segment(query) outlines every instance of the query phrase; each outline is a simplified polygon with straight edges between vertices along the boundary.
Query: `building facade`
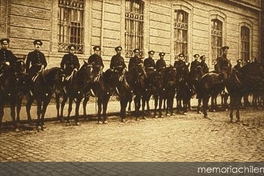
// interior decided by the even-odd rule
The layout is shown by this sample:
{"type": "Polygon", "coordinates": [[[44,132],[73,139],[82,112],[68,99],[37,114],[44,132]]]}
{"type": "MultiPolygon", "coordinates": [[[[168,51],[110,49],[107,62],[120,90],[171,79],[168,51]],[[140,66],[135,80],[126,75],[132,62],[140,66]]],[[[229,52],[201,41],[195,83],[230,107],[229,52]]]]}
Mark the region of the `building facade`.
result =
{"type": "Polygon", "coordinates": [[[234,66],[238,58],[244,61],[256,59],[261,60],[261,43],[262,39],[261,30],[261,19],[262,15],[261,10],[261,0],[155,0],[44,0],[40,1],[30,0],[0,0],[0,38],[10,37],[10,48],[17,57],[25,57],[33,48],[33,39],[39,39],[43,41],[42,51],[46,55],[49,67],[58,66],[69,44],[76,44],[79,58],[86,60],[92,52],[93,46],[100,45],[102,49],[101,54],[105,64],[105,68],[109,68],[111,56],[115,54],[114,48],[119,45],[123,47],[123,55],[127,64],[134,48],[139,48],[142,52],[143,57],[147,57],[147,53],[150,49],[155,51],[155,61],[159,58],[158,53],[162,51],[166,53],[165,58],[168,65],[173,63],[178,54],[184,53],[187,60],[192,61],[194,54],[204,55],[207,57],[206,61],[211,69],[217,56],[221,54],[220,47],[227,44],[230,47],[228,57],[234,66]]]}

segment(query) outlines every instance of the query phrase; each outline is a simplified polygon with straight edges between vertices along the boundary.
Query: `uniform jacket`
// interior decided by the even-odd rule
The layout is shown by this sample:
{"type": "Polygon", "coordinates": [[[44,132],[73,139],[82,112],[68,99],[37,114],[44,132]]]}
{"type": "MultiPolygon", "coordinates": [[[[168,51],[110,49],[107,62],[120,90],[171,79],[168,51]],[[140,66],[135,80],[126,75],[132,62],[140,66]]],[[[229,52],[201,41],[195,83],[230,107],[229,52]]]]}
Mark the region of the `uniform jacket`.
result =
{"type": "Polygon", "coordinates": [[[135,57],[131,57],[129,62],[128,69],[130,71],[137,65],[141,63],[143,64],[143,62],[140,57],[134,56],[135,57]]]}
{"type": "Polygon", "coordinates": [[[47,65],[47,63],[46,59],[43,53],[39,51],[35,50],[31,52],[30,52],[27,57],[26,64],[26,72],[28,73],[32,71],[35,72],[39,71],[39,70],[43,64],[45,69],[47,65]]]}
{"type": "Polygon", "coordinates": [[[113,69],[118,66],[122,66],[122,69],[126,68],[126,66],[124,60],[124,59],[121,55],[118,54],[114,55],[111,59],[110,68],[113,69]]]}
{"type": "Polygon", "coordinates": [[[226,55],[223,54],[223,55],[217,58],[216,61],[217,62],[215,66],[216,71],[219,73],[223,72],[222,71],[222,70],[231,69],[231,64],[229,60],[227,59],[226,55]]]}
{"type": "Polygon", "coordinates": [[[153,67],[154,70],[156,66],[154,59],[152,58],[146,58],[144,61],[144,66],[147,71],[150,67],[153,67]]]}
{"type": "Polygon", "coordinates": [[[207,65],[204,61],[201,61],[200,65],[202,68],[204,74],[209,72],[209,69],[207,65]]]}
{"type": "Polygon", "coordinates": [[[13,68],[15,68],[15,66],[17,59],[14,55],[10,50],[5,49],[1,48],[3,49],[0,49],[0,64],[3,62],[8,62],[10,63],[10,67],[13,68]]]}
{"type": "Polygon", "coordinates": [[[158,61],[157,59],[156,66],[157,71],[161,71],[162,69],[166,67],[166,64],[164,59],[159,59],[158,61]]]}
{"type": "Polygon", "coordinates": [[[80,66],[79,61],[77,56],[71,53],[67,54],[64,55],[60,64],[61,68],[64,70],[66,75],[70,75],[72,72],[74,68],[79,69],[80,66]]]}
{"type": "Polygon", "coordinates": [[[200,64],[200,62],[196,60],[194,60],[191,64],[190,70],[196,69],[200,64]]]}
{"type": "Polygon", "coordinates": [[[94,66],[101,66],[103,69],[104,66],[101,56],[96,54],[91,55],[88,59],[88,64],[92,64],[94,66]]]}

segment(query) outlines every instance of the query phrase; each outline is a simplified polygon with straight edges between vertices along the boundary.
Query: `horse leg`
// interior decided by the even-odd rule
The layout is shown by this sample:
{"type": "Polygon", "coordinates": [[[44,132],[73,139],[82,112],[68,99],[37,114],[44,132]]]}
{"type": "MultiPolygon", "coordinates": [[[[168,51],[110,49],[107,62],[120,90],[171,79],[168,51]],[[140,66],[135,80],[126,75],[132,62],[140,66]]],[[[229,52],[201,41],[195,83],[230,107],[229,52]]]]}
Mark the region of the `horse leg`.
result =
{"type": "Polygon", "coordinates": [[[152,117],[156,118],[157,116],[157,110],[158,100],[158,96],[155,96],[154,99],[154,116],[152,117]]]}
{"type": "Polygon", "coordinates": [[[41,125],[40,118],[42,111],[41,113],[42,109],[42,101],[38,100],[37,101],[37,120],[36,127],[38,132],[39,130],[39,126],[41,125]]]}
{"type": "Polygon", "coordinates": [[[236,100],[236,122],[240,122],[240,114],[239,110],[240,106],[241,98],[239,95],[236,100]]]}
{"type": "Polygon", "coordinates": [[[45,127],[44,126],[44,121],[45,115],[47,108],[48,105],[50,101],[51,97],[47,97],[44,101],[43,104],[41,116],[41,125],[40,123],[41,127],[42,132],[43,131],[45,127]]]}
{"type": "Polygon", "coordinates": [[[210,99],[209,95],[203,95],[202,99],[203,105],[203,110],[204,118],[208,118],[207,109],[208,111],[208,107],[209,97],[210,99]]]}
{"type": "Polygon", "coordinates": [[[125,121],[126,113],[126,108],[128,100],[127,102],[125,98],[125,97],[120,96],[120,112],[121,122],[124,122],[125,121]]]}
{"type": "Polygon", "coordinates": [[[55,93],[56,107],[57,115],[57,119],[61,122],[62,122],[62,118],[59,113],[60,111],[60,95],[58,92],[56,95],[55,93]]]}
{"type": "Polygon", "coordinates": [[[4,102],[0,102],[0,134],[1,132],[2,125],[2,121],[4,114],[4,102]]]}
{"type": "Polygon", "coordinates": [[[162,112],[162,107],[163,97],[162,96],[158,96],[159,104],[159,116],[162,117],[163,117],[162,112]]]}
{"type": "Polygon", "coordinates": [[[74,97],[73,99],[73,97],[69,97],[69,101],[68,110],[67,120],[66,125],[67,125],[71,124],[69,123],[71,111],[72,111],[72,105],[74,97]]]}
{"type": "Polygon", "coordinates": [[[110,95],[106,95],[103,101],[103,123],[105,124],[109,123],[107,121],[107,114],[106,111],[107,113],[107,108],[110,97],[110,95]]]}
{"type": "MultiPolygon", "coordinates": [[[[87,114],[86,107],[89,100],[89,96],[85,96],[83,102],[83,112],[84,118],[86,121],[87,114]]],[[[91,120],[90,116],[89,119],[90,120],[91,120]]]]}
{"type": "Polygon", "coordinates": [[[200,111],[201,107],[201,103],[202,99],[199,97],[198,99],[197,112],[198,114],[202,113],[200,111]]]}
{"type": "Polygon", "coordinates": [[[16,109],[15,111],[16,103],[15,101],[16,97],[12,97],[11,99],[12,99],[10,102],[10,110],[11,110],[10,114],[13,121],[13,123],[15,131],[19,131],[18,127],[17,126],[17,122],[15,117],[15,113],[16,109]]]}
{"type": "Polygon", "coordinates": [[[102,108],[102,103],[103,105],[102,101],[102,97],[98,97],[98,103],[97,101],[98,109],[97,115],[98,117],[98,123],[101,124],[102,122],[101,116],[102,108]]]}
{"type": "MultiPolygon", "coordinates": [[[[63,99],[61,103],[61,107],[60,112],[61,110],[60,115],[61,121],[62,123],[63,117],[63,113],[66,102],[68,98],[66,94],[64,94],[63,97],[63,99]]],[[[69,123],[69,122],[70,121],[66,122],[69,123]]]]}
{"type": "Polygon", "coordinates": [[[78,97],[76,102],[75,113],[75,125],[80,125],[79,122],[79,109],[82,97],[78,97]]]}
{"type": "Polygon", "coordinates": [[[19,127],[20,121],[20,115],[22,100],[22,98],[18,98],[17,101],[16,105],[17,107],[16,111],[17,113],[17,121],[19,127]]]}
{"type": "Polygon", "coordinates": [[[138,119],[140,106],[140,98],[137,94],[135,98],[134,99],[135,107],[135,111],[136,121],[138,119]]]}
{"type": "Polygon", "coordinates": [[[33,125],[33,124],[30,111],[31,109],[32,104],[34,99],[32,96],[30,96],[26,104],[26,110],[28,121],[29,124],[32,125],[33,125]]]}
{"type": "Polygon", "coordinates": [[[236,95],[230,95],[230,115],[229,113],[230,120],[231,124],[233,120],[233,116],[234,104],[234,96],[236,95]]]}

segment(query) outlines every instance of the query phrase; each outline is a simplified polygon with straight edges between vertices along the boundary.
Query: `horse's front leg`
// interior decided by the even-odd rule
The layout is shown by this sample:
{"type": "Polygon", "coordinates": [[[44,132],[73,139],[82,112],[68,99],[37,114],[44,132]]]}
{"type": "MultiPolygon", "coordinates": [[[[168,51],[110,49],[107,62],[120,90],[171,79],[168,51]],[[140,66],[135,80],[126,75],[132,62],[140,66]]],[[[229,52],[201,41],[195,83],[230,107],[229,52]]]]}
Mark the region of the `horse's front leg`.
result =
{"type": "Polygon", "coordinates": [[[157,114],[158,98],[159,97],[155,95],[154,98],[154,116],[152,117],[157,118],[158,117],[157,114]]]}
{"type": "Polygon", "coordinates": [[[69,97],[69,101],[68,110],[67,120],[66,125],[69,125],[70,124],[69,119],[70,121],[70,116],[72,109],[73,98],[74,99],[71,95],[71,97],[69,97]]]}
{"type": "Polygon", "coordinates": [[[105,124],[109,123],[107,121],[107,108],[110,97],[110,95],[106,95],[103,101],[103,123],[105,124]]]}
{"type": "Polygon", "coordinates": [[[208,104],[210,96],[208,95],[203,95],[202,99],[203,105],[203,110],[204,118],[208,118],[207,109],[208,111],[208,104]]]}
{"type": "Polygon", "coordinates": [[[66,102],[68,99],[68,98],[67,94],[63,94],[63,99],[61,103],[61,107],[60,112],[61,110],[60,115],[60,120],[62,123],[63,117],[64,119],[63,113],[66,102]]]}
{"type": "Polygon", "coordinates": [[[22,100],[23,99],[18,97],[17,100],[16,104],[17,108],[16,110],[17,116],[17,122],[19,126],[20,123],[20,115],[22,100]]]}
{"type": "Polygon", "coordinates": [[[97,101],[98,109],[97,113],[98,119],[98,124],[101,124],[102,122],[101,116],[102,108],[102,103],[103,105],[102,101],[102,97],[98,97],[97,101]]]}
{"type": "Polygon", "coordinates": [[[34,99],[33,96],[29,96],[28,100],[26,104],[26,110],[28,122],[30,125],[34,125],[33,124],[30,111],[31,109],[32,104],[34,99]]]}
{"type": "Polygon", "coordinates": [[[135,107],[135,111],[136,121],[138,119],[139,115],[140,103],[140,99],[141,99],[139,95],[135,95],[137,96],[134,98],[135,107]]]}
{"type": "MultiPolygon", "coordinates": [[[[84,95],[83,106],[83,111],[84,119],[88,118],[87,117],[87,111],[86,110],[87,104],[89,100],[89,95],[84,95]]],[[[91,120],[91,118],[88,119],[91,120]]]]}
{"type": "Polygon", "coordinates": [[[61,94],[60,93],[56,93],[55,95],[56,107],[57,114],[57,118],[61,123],[62,121],[62,116],[61,118],[59,111],[60,113],[60,100],[61,94]]]}
{"type": "Polygon", "coordinates": [[[16,117],[15,113],[16,111],[15,107],[16,109],[16,96],[12,96],[12,95],[8,98],[10,98],[10,114],[13,121],[13,124],[15,131],[19,131],[18,127],[17,126],[17,122],[15,117],[16,117]]]}
{"type": "Polygon", "coordinates": [[[4,104],[5,106],[4,102],[0,102],[0,134],[1,132],[2,125],[2,121],[4,114],[4,104]]]}
{"type": "Polygon", "coordinates": [[[81,96],[77,98],[75,110],[75,125],[80,125],[79,120],[79,109],[82,98],[82,96],[81,96]]]}
{"type": "Polygon", "coordinates": [[[43,103],[42,111],[41,116],[41,125],[40,123],[41,127],[41,130],[44,130],[45,126],[44,124],[45,116],[47,108],[48,105],[51,99],[51,96],[48,97],[47,96],[43,103]]]}
{"type": "Polygon", "coordinates": [[[40,120],[42,111],[42,101],[41,100],[37,100],[37,120],[36,127],[39,132],[39,128],[41,124],[40,120]]]}

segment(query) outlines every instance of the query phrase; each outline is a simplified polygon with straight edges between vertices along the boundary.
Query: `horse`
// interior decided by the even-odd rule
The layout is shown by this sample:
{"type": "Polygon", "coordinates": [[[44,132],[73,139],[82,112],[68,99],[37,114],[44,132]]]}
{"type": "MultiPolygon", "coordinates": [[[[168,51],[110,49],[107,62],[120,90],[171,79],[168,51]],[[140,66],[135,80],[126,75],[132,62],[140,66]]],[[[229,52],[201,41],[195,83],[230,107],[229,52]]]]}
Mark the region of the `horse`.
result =
{"type": "Polygon", "coordinates": [[[177,113],[180,113],[181,109],[182,110],[184,115],[188,114],[187,113],[188,107],[190,106],[190,102],[191,98],[194,94],[194,89],[192,85],[190,84],[188,76],[189,74],[188,66],[186,65],[181,65],[181,66],[176,68],[177,70],[177,74],[176,76],[178,84],[177,85],[177,92],[176,96],[177,106],[177,113]]]}
{"type": "Polygon", "coordinates": [[[259,63],[255,62],[251,62],[253,63],[249,63],[241,68],[239,71],[233,68],[231,71],[230,77],[227,81],[227,85],[226,86],[228,91],[230,95],[230,113],[229,115],[231,123],[233,120],[233,111],[236,110],[236,122],[240,122],[240,114],[239,109],[241,105],[241,100],[243,96],[243,95],[247,94],[253,90],[259,88],[262,83],[264,77],[262,69],[259,63]]]}
{"type": "MultiPolygon", "coordinates": [[[[94,77],[92,65],[89,64],[85,62],[84,63],[79,70],[75,71],[73,71],[72,75],[71,75],[65,79],[63,83],[64,87],[62,93],[63,101],[62,99],[60,114],[59,111],[59,94],[57,94],[56,100],[57,116],[58,120],[62,121],[63,117],[63,112],[65,105],[66,101],[69,99],[68,111],[67,118],[67,125],[69,125],[70,115],[71,114],[73,101],[75,100],[76,105],[75,110],[75,114],[74,118],[75,122],[75,125],[79,125],[79,110],[81,101],[86,95],[90,90],[90,85],[93,80],[94,77]]],[[[86,110],[85,112],[85,116],[86,114],[86,110]]]]}
{"type": "Polygon", "coordinates": [[[31,88],[28,100],[26,106],[26,111],[28,119],[29,122],[33,121],[32,120],[30,112],[33,101],[36,99],[37,103],[37,121],[36,126],[38,131],[40,130],[38,129],[44,130],[44,119],[47,107],[52,97],[53,93],[55,93],[55,91],[63,89],[62,88],[62,83],[63,77],[62,70],[58,67],[54,67],[49,69],[43,70],[39,73],[37,75],[34,82],[33,81],[33,85],[31,88]]]}
{"type": "Polygon", "coordinates": [[[210,72],[203,75],[200,80],[198,85],[199,87],[198,92],[201,97],[203,105],[203,112],[204,118],[208,118],[207,109],[208,111],[208,103],[210,96],[211,98],[215,97],[225,88],[226,82],[230,75],[230,70],[227,69],[222,71],[225,72],[220,74],[214,72],[210,72]]]}
{"type": "MultiPolygon", "coordinates": [[[[137,120],[140,114],[140,109],[142,96],[144,95],[146,87],[145,86],[145,80],[147,76],[143,65],[141,64],[137,65],[133,68],[134,69],[128,71],[127,77],[127,81],[132,90],[134,96],[135,96],[134,100],[135,106],[135,112],[136,120],[137,120]]],[[[129,103],[129,105],[128,110],[132,109],[130,107],[132,99],[131,100],[129,103]]],[[[143,119],[147,119],[144,117],[143,115],[143,119]]]]}
{"type": "Polygon", "coordinates": [[[147,77],[145,80],[145,92],[142,97],[142,110],[145,115],[145,106],[147,103],[147,109],[148,113],[150,109],[149,102],[152,95],[153,95],[155,101],[154,102],[154,117],[158,117],[157,114],[157,107],[159,102],[159,107],[158,111],[159,113],[159,117],[162,117],[161,106],[162,108],[162,101],[164,98],[162,93],[163,87],[163,77],[162,73],[153,70],[148,73],[147,72],[147,77]]]}
{"type": "Polygon", "coordinates": [[[162,93],[165,101],[164,104],[164,106],[166,101],[166,105],[165,107],[166,111],[166,115],[169,116],[169,115],[173,115],[173,102],[176,92],[177,81],[176,77],[177,73],[176,68],[172,66],[171,66],[164,68],[162,71],[163,78],[162,93]]]}
{"type": "MultiPolygon", "coordinates": [[[[120,65],[120,69],[118,66],[114,69],[109,69],[104,72],[103,77],[105,88],[106,93],[102,93],[103,96],[98,97],[99,99],[102,98],[101,102],[103,103],[103,115],[106,120],[105,114],[104,113],[105,113],[107,109],[107,105],[109,98],[109,96],[116,95],[119,97],[120,105],[120,112],[121,122],[125,122],[126,112],[126,108],[129,101],[132,97],[131,88],[128,84],[127,80],[128,72],[126,72],[120,65]]],[[[100,114],[97,115],[100,116],[100,114]]]]}
{"type": "Polygon", "coordinates": [[[201,100],[201,96],[199,94],[199,82],[201,78],[204,74],[203,72],[203,68],[202,67],[198,65],[197,67],[191,70],[190,71],[188,75],[188,81],[190,84],[190,85],[193,89],[197,96],[196,96],[198,100],[197,113],[200,113],[201,100]]]}
{"type": "Polygon", "coordinates": [[[2,119],[4,115],[4,108],[7,103],[9,103],[10,109],[11,114],[10,114],[13,121],[14,128],[17,130],[17,125],[15,115],[15,111],[17,96],[16,77],[15,72],[15,68],[11,68],[9,64],[9,62],[2,62],[0,66],[0,101],[0,130],[1,132],[2,120],[2,119]]]}

